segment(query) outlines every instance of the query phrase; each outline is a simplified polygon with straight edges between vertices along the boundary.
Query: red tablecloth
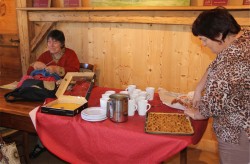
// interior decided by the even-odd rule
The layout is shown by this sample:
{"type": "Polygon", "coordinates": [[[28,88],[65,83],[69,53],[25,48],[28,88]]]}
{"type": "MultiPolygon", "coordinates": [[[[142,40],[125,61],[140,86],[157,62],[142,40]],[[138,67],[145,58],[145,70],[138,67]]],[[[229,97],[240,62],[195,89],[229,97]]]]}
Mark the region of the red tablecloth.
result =
{"type": "MultiPolygon", "coordinates": [[[[87,122],[81,118],[80,114],[74,117],[52,115],[39,112],[37,112],[36,120],[37,132],[42,142],[46,147],[50,151],[62,159],[70,163],[78,164],[87,163],[100,163],[104,164],[117,163],[159,163],[167,159],[180,151],[192,143],[195,144],[199,142],[207,126],[207,120],[201,121],[192,121],[195,133],[191,136],[162,135],[156,134],[148,134],[144,132],[145,120],[145,116],[140,116],[136,113],[134,117],[129,117],[128,121],[123,123],[114,123],[108,119],[100,122],[87,122]]],[[[163,104],[160,100],[158,94],[155,94],[154,100],[150,102],[152,106],[150,111],[173,112],[183,112],[183,111],[171,108],[163,104]]],[[[100,95],[111,88],[94,87],[88,103],[89,107],[101,105],[99,104],[100,95]]],[[[117,89],[111,89],[117,91],[117,89]]]]}

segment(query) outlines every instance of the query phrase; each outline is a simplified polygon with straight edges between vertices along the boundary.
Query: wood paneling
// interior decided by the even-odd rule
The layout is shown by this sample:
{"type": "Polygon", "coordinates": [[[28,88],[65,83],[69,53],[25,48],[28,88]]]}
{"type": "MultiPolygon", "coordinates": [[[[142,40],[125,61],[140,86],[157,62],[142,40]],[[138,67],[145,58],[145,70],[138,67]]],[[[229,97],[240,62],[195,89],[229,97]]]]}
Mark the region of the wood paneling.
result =
{"type": "Polygon", "coordinates": [[[15,0],[1,0],[0,3],[0,34],[4,34],[2,33],[9,34],[13,34],[17,33],[17,27],[16,12],[15,7],[16,9],[15,0]]]}
{"type": "Polygon", "coordinates": [[[17,34],[1,34],[0,32],[0,46],[3,46],[1,47],[6,46],[4,47],[8,46],[13,47],[17,47],[18,49],[19,43],[19,38],[17,34]]]}
{"type": "MultiPolygon", "coordinates": [[[[125,88],[129,84],[135,83],[139,88],[144,89],[148,86],[152,86],[156,88],[163,87],[169,90],[177,92],[187,92],[193,89],[208,65],[214,57],[207,49],[201,46],[198,38],[193,37],[190,31],[190,26],[143,24],[129,24],[107,23],[59,23],[54,27],[64,31],[66,38],[66,46],[75,50],[81,62],[87,62],[97,65],[96,69],[98,76],[98,84],[102,86],[121,88],[125,88]]],[[[41,46],[38,50],[37,57],[45,48],[41,46]]]]}
{"type": "Polygon", "coordinates": [[[15,80],[20,80],[20,79],[22,75],[21,68],[21,64],[18,47],[4,46],[0,46],[0,78],[1,82],[6,82],[4,83],[12,82],[15,80]]]}
{"type": "Polygon", "coordinates": [[[19,40],[17,27],[16,10],[15,0],[1,0],[0,3],[0,84],[2,84],[12,82],[15,80],[19,80],[22,74],[22,73],[19,49],[19,40]]]}

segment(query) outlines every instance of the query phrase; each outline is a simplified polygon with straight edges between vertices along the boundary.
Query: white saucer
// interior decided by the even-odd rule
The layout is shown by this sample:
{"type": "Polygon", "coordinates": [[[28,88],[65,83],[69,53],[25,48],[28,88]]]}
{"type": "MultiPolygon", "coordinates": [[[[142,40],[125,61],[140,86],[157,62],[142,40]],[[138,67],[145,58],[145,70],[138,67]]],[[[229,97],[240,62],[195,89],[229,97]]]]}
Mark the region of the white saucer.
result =
{"type": "Polygon", "coordinates": [[[82,119],[86,121],[93,122],[102,121],[107,119],[107,117],[106,117],[99,119],[89,119],[82,117],[82,119]]]}
{"type": "Polygon", "coordinates": [[[101,119],[106,117],[106,115],[99,115],[95,116],[89,115],[83,115],[82,113],[81,117],[87,119],[101,119]]]}
{"type": "Polygon", "coordinates": [[[81,113],[82,115],[91,116],[95,116],[106,115],[106,111],[100,107],[91,107],[84,109],[81,113]]]}
{"type": "Polygon", "coordinates": [[[106,115],[106,111],[99,107],[92,107],[84,109],[81,113],[81,118],[87,121],[93,121],[91,122],[100,121],[107,119],[106,115]]]}

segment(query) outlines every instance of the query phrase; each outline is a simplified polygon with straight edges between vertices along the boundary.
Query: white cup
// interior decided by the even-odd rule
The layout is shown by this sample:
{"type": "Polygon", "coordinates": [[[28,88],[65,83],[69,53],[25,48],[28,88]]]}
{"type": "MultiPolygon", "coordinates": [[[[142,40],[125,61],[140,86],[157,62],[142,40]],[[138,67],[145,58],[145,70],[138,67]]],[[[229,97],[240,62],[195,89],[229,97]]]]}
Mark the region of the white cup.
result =
{"type": "Polygon", "coordinates": [[[142,100],[138,101],[138,114],[141,116],[145,116],[147,112],[151,107],[151,106],[148,102],[147,100],[142,100]]]}
{"type": "Polygon", "coordinates": [[[128,91],[121,91],[118,93],[123,94],[129,94],[128,91]]]}
{"type": "Polygon", "coordinates": [[[130,97],[130,99],[135,99],[140,95],[138,94],[131,94],[130,97]]]}
{"type": "Polygon", "coordinates": [[[102,93],[102,98],[110,98],[108,97],[112,94],[105,93],[103,95],[102,93]]]}
{"type": "Polygon", "coordinates": [[[137,111],[138,105],[137,107],[136,102],[133,98],[132,100],[129,100],[128,103],[128,116],[134,116],[136,109],[137,111]]]}
{"type": "Polygon", "coordinates": [[[137,105],[139,101],[142,100],[146,100],[146,97],[144,96],[137,96],[136,99],[135,98],[137,105]]]}
{"type": "Polygon", "coordinates": [[[141,90],[142,89],[134,89],[132,93],[135,94],[140,94],[141,90]]]}
{"type": "Polygon", "coordinates": [[[100,107],[104,110],[106,111],[107,109],[107,100],[108,102],[109,98],[100,98],[100,107]]]}
{"type": "Polygon", "coordinates": [[[128,85],[126,89],[124,90],[128,91],[129,95],[130,94],[132,93],[135,88],[136,90],[136,85],[128,85]]]}
{"type": "Polygon", "coordinates": [[[142,91],[138,94],[141,96],[147,96],[147,92],[146,91],[142,91]]]}
{"type": "Polygon", "coordinates": [[[114,94],[116,93],[116,92],[112,90],[109,90],[104,93],[106,94],[111,94],[109,95],[114,94]]]}
{"type": "Polygon", "coordinates": [[[151,97],[150,96],[146,91],[141,91],[139,94],[139,96],[141,96],[145,97],[146,101],[147,100],[151,97]]]}
{"type": "Polygon", "coordinates": [[[149,95],[148,101],[149,100],[153,100],[154,98],[154,92],[155,88],[151,87],[148,87],[147,86],[146,91],[149,95]]]}

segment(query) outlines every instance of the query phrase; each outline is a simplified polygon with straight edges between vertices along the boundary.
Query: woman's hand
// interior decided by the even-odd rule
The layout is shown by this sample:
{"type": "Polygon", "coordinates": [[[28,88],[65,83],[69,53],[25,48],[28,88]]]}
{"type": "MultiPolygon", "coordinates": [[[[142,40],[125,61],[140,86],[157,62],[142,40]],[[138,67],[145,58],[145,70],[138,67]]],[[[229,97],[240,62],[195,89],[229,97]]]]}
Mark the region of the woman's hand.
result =
{"type": "Polygon", "coordinates": [[[202,116],[198,109],[192,108],[188,108],[184,110],[184,114],[190,117],[194,120],[200,120],[207,119],[203,116],[202,116]]]}
{"type": "Polygon", "coordinates": [[[58,66],[56,66],[50,65],[52,66],[47,66],[46,68],[46,72],[47,71],[50,73],[56,73],[58,69],[58,66]]]}
{"type": "Polygon", "coordinates": [[[65,74],[65,72],[64,68],[59,66],[54,66],[52,65],[47,67],[46,66],[46,70],[50,73],[55,73],[59,75],[60,76],[64,76],[65,74]]]}
{"type": "Polygon", "coordinates": [[[34,61],[33,68],[36,70],[41,70],[45,68],[46,68],[46,66],[43,62],[37,61],[35,63],[34,61]]]}

